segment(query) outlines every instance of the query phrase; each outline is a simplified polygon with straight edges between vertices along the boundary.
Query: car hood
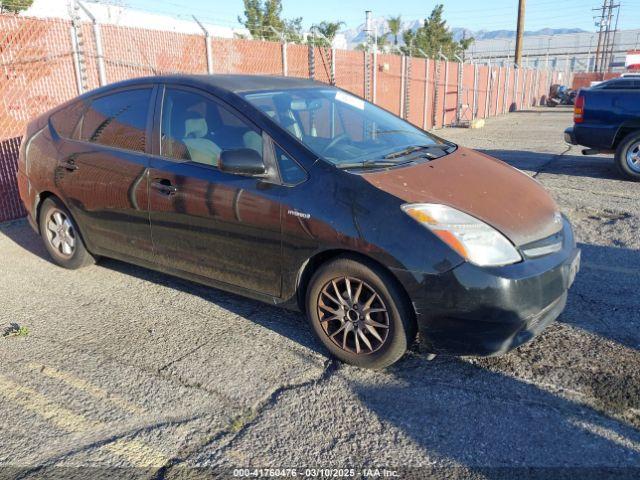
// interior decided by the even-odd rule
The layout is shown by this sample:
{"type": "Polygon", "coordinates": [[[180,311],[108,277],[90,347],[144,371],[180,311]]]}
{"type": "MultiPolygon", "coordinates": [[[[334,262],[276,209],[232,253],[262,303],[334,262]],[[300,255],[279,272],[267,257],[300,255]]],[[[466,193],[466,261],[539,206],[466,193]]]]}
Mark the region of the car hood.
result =
{"type": "Polygon", "coordinates": [[[558,208],[554,201],[539,183],[524,173],[493,157],[458,146],[455,152],[434,160],[410,166],[362,174],[363,178],[376,187],[409,203],[434,203],[448,205],[471,215],[494,227],[509,238],[515,245],[520,246],[552,235],[563,227],[558,208]]]}

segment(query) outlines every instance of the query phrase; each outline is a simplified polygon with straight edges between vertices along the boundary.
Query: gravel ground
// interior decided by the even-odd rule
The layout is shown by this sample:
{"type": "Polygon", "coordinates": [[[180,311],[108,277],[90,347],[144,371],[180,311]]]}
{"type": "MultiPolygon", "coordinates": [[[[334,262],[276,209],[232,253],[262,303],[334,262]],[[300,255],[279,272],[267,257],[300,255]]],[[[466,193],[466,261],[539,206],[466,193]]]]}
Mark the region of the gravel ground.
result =
{"type": "Polygon", "coordinates": [[[365,371],[329,360],[300,315],[109,259],[76,273],[51,265],[38,238],[23,220],[0,226],[0,328],[21,332],[0,338],[0,470],[0,474],[25,478],[102,476],[180,478],[232,473],[234,467],[315,468],[354,468],[357,477],[367,468],[386,468],[401,477],[478,478],[638,478],[640,471],[640,318],[638,296],[640,277],[640,223],[638,217],[640,185],[620,179],[609,156],[582,157],[577,146],[570,149],[562,142],[562,131],[571,121],[570,111],[557,109],[515,113],[488,121],[484,130],[452,129],[437,132],[449,139],[496,156],[536,177],[552,194],[573,223],[583,252],[583,266],[571,292],[566,312],[537,339],[502,358],[437,358],[431,362],[416,348],[395,366],[382,372],[365,371]]]}

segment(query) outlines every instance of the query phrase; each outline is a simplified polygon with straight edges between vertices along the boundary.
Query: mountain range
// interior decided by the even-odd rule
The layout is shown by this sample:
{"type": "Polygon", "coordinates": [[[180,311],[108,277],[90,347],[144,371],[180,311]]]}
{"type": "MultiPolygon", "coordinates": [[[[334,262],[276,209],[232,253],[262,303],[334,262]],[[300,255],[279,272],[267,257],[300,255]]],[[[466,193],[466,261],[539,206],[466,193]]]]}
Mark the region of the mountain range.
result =
{"type": "MultiPolygon", "coordinates": [[[[474,31],[464,28],[451,28],[455,40],[473,37],[476,41],[483,40],[515,38],[516,33],[515,30],[482,30],[474,31]]],[[[365,25],[362,24],[355,28],[342,31],[346,41],[349,46],[353,46],[365,41],[365,25]]],[[[557,29],[546,28],[534,31],[525,31],[524,36],[543,36],[576,33],[580,33],[586,31],[578,28],[563,28],[557,29]]],[[[372,19],[372,29],[379,36],[388,31],[387,19],[383,17],[377,17],[372,19]]],[[[423,20],[408,20],[402,22],[401,32],[398,39],[400,44],[403,44],[402,39],[402,32],[410,29],[414,31],[423,25],[423,20]]],[[[392,37],[389,33],[389,39],[393,41],[392,37]]]]}

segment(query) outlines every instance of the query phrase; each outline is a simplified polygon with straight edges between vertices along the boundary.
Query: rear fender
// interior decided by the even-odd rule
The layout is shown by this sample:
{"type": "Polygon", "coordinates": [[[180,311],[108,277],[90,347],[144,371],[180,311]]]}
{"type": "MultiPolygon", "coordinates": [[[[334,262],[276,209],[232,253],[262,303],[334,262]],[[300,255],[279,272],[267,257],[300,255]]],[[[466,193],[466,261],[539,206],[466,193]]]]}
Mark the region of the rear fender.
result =
{"type": "Polygon", "coordinates": [[[640,119],[631,119],[623,123],[618,129],[616,133],[613,145],[614,150],[623,140],[623,139],[631,133],[638,131],[640,131],[640,119]]]}

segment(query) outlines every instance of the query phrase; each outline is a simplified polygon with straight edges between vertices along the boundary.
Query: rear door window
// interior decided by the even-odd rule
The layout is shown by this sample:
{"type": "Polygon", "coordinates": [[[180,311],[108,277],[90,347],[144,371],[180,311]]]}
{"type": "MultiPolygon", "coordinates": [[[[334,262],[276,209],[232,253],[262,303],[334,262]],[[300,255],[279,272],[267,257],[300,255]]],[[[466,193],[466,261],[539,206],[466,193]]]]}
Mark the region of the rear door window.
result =
{"type": "Polygon", "coordinates": [[[148,88],[123,91],[113,94],[100,97],[92,101],[90,106],[84,115],[79,126],[80,134],[80,140],[112,147],[144,153],[146,145],[146,126],[152,89],[148,88]]]}

